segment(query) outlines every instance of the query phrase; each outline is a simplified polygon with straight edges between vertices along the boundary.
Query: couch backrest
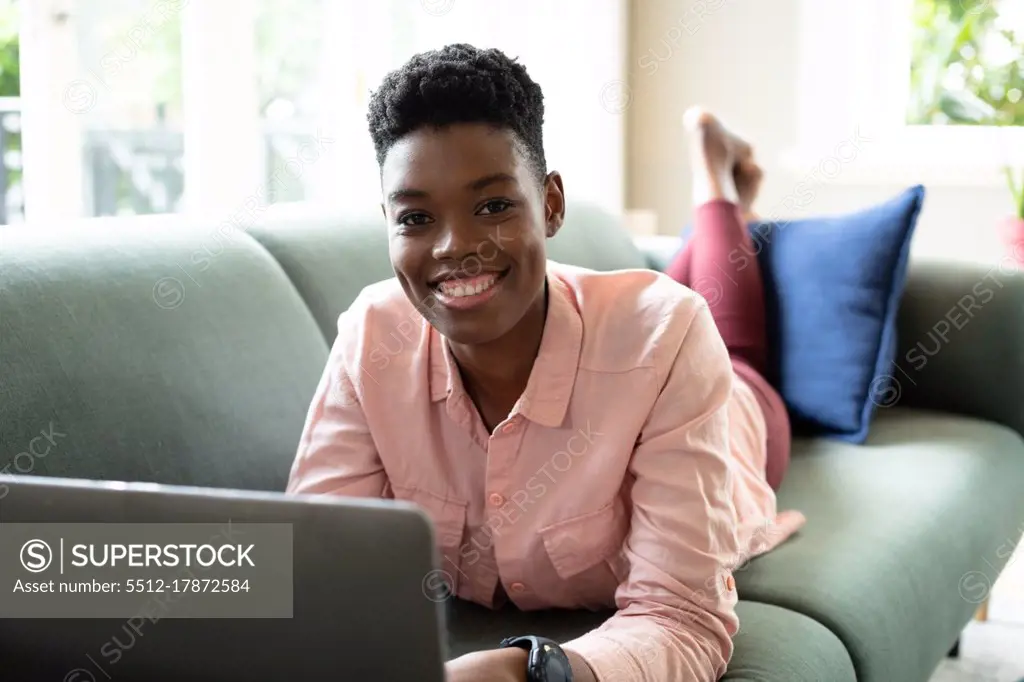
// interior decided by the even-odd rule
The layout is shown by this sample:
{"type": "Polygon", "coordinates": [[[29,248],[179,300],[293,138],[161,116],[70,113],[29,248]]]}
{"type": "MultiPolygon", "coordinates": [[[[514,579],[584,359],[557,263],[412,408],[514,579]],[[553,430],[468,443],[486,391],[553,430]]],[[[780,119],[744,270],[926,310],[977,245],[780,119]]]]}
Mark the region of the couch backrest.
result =
{"type": "MultiPolygon", "coordinates": [[[[381,217],[312,216],[283,210],[245,231],[226,229],[218,221],[193,221],[178,217],[135,219],[127,223],[104,220],[61,226],[0,228],[0,470],[5,473],[272,490],[284,487],[308,408],[335,335],[337,317],[366,285],[393,276],[381,217]]],[[[551,259],[602,269],[643,267],[646,261],[614,219],[586,206],[570,209],[564,231],[549,243],[551,259]]]]}
{"type": "MultiPolygon", "coordinates": [[[[339,214],[328,216],[309,216],[296,213],[285,209],[246,230],[267,249],[286,271],[312,312],[328,343],[334,343],[337,317],[349,306],[365,285],[394,276],[388,252],[386,229],[382,215],[356,216],[339,214]]],[[[600,270],[644,268],[648,262],[617,218],[593,206],[581,204],[567,208],[565,224],[558,234],[548,242],[548,257],[555,261],[600,270]]]]}
{"type": "Polygon", "coordinates": [[[2,227],[0,235],[0,472],[270,490],[284,487],[308,406],[329,351],[307,307],[277,262],[251,238],[239,232],[227,239],[216,233],[215,226],[175,221],[135,221],[124,227],[2,227]]]}
{"type": "MultiPolygon", "coordinates": [[[[334,339],[336,319],[366,285],[392,276],[382,219],[282,214],[243,232],[178,217],[61,226],[0,228],[0,473],[142,481],[265,490],[283,489],[308,408],[334,339]]],[[[1024,376],[1020,314],[1024,293],[1024,274],[1016,269],[913,263],[900,317],[900,405],[943,409],[997,421],[1024,433],[1020,377],[1024,376]]],[[[664,265],[678,247],[673,239],[649,240],[643,255],[615,220],[590,207],[571,207],[565,228],[548,246],[551,259],[602,270],[664,265]]]]}
{"type": "Polygon", "coordinates": [[[281,265],[309,308],[327,344],[334,342],[338,317],[355,299],[365,286],[395,276],[389,260],[387,236],[380,217],[339,215],[304,217],[281,215],[260,222],[247,230],[281,265]]]}

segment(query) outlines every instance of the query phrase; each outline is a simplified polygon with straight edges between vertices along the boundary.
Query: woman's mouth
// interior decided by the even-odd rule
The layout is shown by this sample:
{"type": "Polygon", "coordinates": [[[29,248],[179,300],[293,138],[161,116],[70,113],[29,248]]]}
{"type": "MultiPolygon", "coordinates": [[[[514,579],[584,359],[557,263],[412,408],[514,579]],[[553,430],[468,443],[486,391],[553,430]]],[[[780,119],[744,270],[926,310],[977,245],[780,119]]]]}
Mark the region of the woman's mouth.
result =
{"type": "Polygon", "coordinates": [[[498,273],[490,272],[471,277],[454,277],[446,279],[435,285],[432,288],[439,302],[446,307],[460,310],[464,310],[477,307],[487,302],[498,293],[509,270],[498,273]]]}

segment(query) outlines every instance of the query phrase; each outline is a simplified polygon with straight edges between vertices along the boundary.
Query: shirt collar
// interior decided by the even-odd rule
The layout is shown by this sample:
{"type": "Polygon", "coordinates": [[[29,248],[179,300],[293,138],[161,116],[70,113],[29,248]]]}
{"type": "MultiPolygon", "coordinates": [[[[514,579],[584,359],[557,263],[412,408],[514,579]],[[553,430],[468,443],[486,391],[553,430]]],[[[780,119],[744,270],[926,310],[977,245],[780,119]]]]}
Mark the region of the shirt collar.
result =
{"type": "MultiPolygon", "coordinates": [[[[557,427],[563,423],[571,397],[578,369],[582,346],[582,319],[569,286],[549,270],[547,275],[548,291],[548,306],[540,348],[523,395],[514,410],[536,423],[550,427],[557,427]]],[[[461,378],[447,340],[431,326],[430,361],[430,395],[432,401],[440,401],[456,390],[462,391],[461,378]]]]}

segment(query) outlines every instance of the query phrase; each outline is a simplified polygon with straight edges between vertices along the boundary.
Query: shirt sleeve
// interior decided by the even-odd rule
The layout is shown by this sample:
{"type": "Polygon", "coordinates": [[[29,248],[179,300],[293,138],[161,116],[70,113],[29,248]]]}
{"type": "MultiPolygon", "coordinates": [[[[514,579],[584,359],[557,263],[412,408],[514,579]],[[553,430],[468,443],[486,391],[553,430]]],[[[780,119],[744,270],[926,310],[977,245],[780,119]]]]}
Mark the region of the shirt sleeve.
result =
{"type": "Polygon", "coordinates": [[[730,561],[739,555],[738,519],[732,496],[733,477],[730,473],[728,406],[733,378],[729,356],[705,302],[701,301],[670,365],[669,372],[633,454],[629,470],[633,475],[631,527],[624,548],[631,569],[615,595],[618,611],[600,627],[563,645],[581,656],[593,670],[599,682],[711,682],[723,676],[733,651],[732,636],[737,632],[736,597],[730,561]]]}
{"type": "Polygon", "coordinates": [[[358,345],[362,333],[345,312],[339,317],[338,334],[309,409],[295,459],[292,466],[286,492],[301,494],[325,494],[378,498],[388,496],[387,477],[369,428],[361,403],[361,366],[358,360],[358,345]]]}

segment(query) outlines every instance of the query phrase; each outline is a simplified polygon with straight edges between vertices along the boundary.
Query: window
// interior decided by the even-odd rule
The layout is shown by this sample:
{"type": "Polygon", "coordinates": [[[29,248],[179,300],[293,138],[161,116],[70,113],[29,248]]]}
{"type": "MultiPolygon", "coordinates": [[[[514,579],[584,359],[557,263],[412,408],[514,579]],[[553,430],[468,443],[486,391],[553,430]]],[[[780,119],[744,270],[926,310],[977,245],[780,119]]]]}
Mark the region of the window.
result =
{"type": "MultiPolygon", "coordinates": [[[[456,0],[380,0],[368,3],[319,0],[33,0],[20,2],[20,28],[4,41],[3,27],[18,24],[3,13],[16,5],[12,0],[0,0],[0,89],[11,39],[21,75],[20,115],[8,122],[14,132],[20,119],[23,141],[0,133],[0,143],[24,147],[24,197],[0,183],[8,206],[23,205],[28,222],[84,217],[184,213],[227,219],[275,204],[329,205],[353,213],[379,212],[379,176],[365,118],[369,95],[388,72],[417,52],[459,41],[500,48],[521,59],[545,89],[546,125],[560,134],[545,137],[550,167],[564,171],[572,199],[593,201],[616,213],[624,205],[624,117],[600,106],[606,85],[622,81],[625,71],[625,0],[489,0],[485,3],[456,0]],[[585,41],[565,38],[565,26],[585,27],[585,41]]],[[[17,171],[8,171],[8,184],[17,183],[17,171]]]]}
{"type": "Polygon", "coordinates": [[[21,178],[20,92],[19,17],[16,4],[0,2],[0,225],[23,221],[21,178]]]}
{"type": "Polygon", "coordinates": [[[255,19],[256,79],[258,114],[263,130],[266,157],[264,162],[267,204],[307,200],[318,196],[314,176],[304,167],[318,161],[323,149],[302,147],[317,135],[317,119],[328,108],[323,96],[332,89],[330,64],[324,30],[329,9],[325,6],[329,0],[259,0],[255,19]]]}
{"type": "Polygon", "coordinates": [[[907,123],[917,125],[1001,125],[1024,126],[1024,0],[915,0],[913,10],[911,81],[907,107],[907,123]]]}
{"type": "Polygon", "coordinates": [[[1022,0],[863,0],[857,3],[827,3],[816,0],[801,0],[799,144],[786,160],[801,168],[834,154],[836,147],[853,138],[864,140],[854,161],[845,164],[834,182],[955,184],[1005,187],[1003,166],[1024,167],[1024,128],[1021,124],[1021,87],[1022,0]]]}
{"type": "Polygon", "coordinates": [[[181,11],[174,3],[154,3],[150,0],[106,0],[102,2],[78,2],[75,7],[74,38],[79,58],[77,78],[65,88],[65,106],[76,118],[81,129],[84,214],[90,216],[132,215],[177,212],[181,210],[184,181],[183,99],[181,73],[181,11]]]}

